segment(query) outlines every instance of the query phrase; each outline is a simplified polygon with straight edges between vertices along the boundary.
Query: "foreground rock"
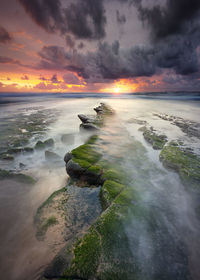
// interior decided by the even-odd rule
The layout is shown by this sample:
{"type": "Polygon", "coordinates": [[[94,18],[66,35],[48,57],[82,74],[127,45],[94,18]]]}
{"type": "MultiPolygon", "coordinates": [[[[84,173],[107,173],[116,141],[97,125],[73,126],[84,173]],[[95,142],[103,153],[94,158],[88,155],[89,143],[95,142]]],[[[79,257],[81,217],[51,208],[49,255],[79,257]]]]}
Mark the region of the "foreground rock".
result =
{"type": "Polygon", "coordinates": [[[194,185],[195,186],[200,187],[200,157],[188,151],[183,150],[183,149],[172,142],[168,144],[170,145],[165,146],[161,152],[160,155],[160,159],[165,167],[172,169],[178,172],[183,182],[188,183],[193,183],[194,185]]]}
{"type": "Polygon", "coordinates": [[[164,120],[172,122],[170,123],[177,126],[181,129],[181,130],[189,136],[200,137],[200,124],[196,122],[190,120],[186,120],[182,118],[174,116],[172,116],[165,114],[153,114],[156,116],[164,120]]]}
{"type": "Polygon", "coordinates": [[[51,151],[47,151],[49,150],[45,151],[45,156],[46,160],[55,161],[60,161],[61,159],[61,157],[57,154],[51,151]]]}
{"type": "Polygon", "coordinates": [[[153,149],[154,149],[158,150],[163,148],[167,141],[167,137],[164,135],[160,135],[155,132],[152,127],[149,130],[146,126],[144,129],[143,127],[143,135],[146,141],[148,142],[152,145],[153,149]]]}
{"type": "Polygon", "coordinates": [[[114,115],[115,112],[114,111],[110,106],[103,104],[105,103],[100,103],[100,106],[99,106],[93,109],[96,111],[97,115],[95,116],[91,115],[87,115],[79,114],[78,116],[82,123],[80,126],[80,129],[84,130],[93,131],[98,131],[101,126],[102,126],[104,122],[104,118],[108,116],[109,115],[114,115]]]}
{"type": "MultiPolygon", "coordinates": [[[[96,135],[91,136],[86,143],[66,154],[64,159],[66,164],[66,169],[71,179],[72,183],[82,187],[91,186],[96,188],[100,187],[99,198],[101,203],[102,211],[98,218],[95,219],[86,234],[71,244],[67,244],[63,254],[55,258],[52,268],[45,272],[46,279],[55,278],[63,279],[112,280],[140,279],[144,280],[153,279],[157,280],[164,279],[188,280],[190,277],[188,266],[187,252],[184,245],[180,240],[173,236],[173,232],[170,231],[168,225],[163,219],[162,211],[152,204],[145,203],[145,198],[149,193],[149,189],[151,185],[149,178],[154,167],[152,162],[149,162],[145,149],[141,144],[125,135],[126,131],[122,129],[115,135],[114,120],[109,112],[113,111],[106,108],[106,104],[100,106],[95,109],[97,116],[101,118],[101,128],[96,135]],[[112,130],[111,139],[107,132],[106,126],[109,121],[112,130]],[[127,163],[134,167],[130,172],[127,168],[122,159],[128,159],[127,163]],[[121,135],[127,140],[125,147],[120,143],[121,135]],[[114,154],[112,150],[113,146],[116,150],[114,154]],[[152,254],[146,255],[147,250],[152,254]],[[124,158],[119,158],[122,153],[124,158]],[[139,176],[134,176],[134,174],[139,174],[139,176]],[[144,230],[145,235],[141,235],[144,230]],[[113,143],[108,142],[112,139],[113,143]]],[[[67,207],[70,202],[70,198],[68,198],[67,207]]],[[[66,190],[70,189],[70,185],[68,185],[66,190]]]]}

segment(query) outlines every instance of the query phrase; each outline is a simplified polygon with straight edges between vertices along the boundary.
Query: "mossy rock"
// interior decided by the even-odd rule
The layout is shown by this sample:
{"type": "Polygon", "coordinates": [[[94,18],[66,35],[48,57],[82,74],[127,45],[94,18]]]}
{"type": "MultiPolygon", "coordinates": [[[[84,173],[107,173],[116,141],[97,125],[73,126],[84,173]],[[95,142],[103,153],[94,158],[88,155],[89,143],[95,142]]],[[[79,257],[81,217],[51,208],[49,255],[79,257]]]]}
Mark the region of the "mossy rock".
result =
{"type": "Polygon", "coordinates": [[[20,147],[22,148],[11,148],[7,150],[7,154],[13,154],[26,153],[30,153],[34,152],[34,149],[30,147],[22,147],[24,148],[20,147]]]}
{"type": "Polygon", "coordinates": [[[93,149],[92,145],[88,144],[84,144],[73,150],[72,151],[72,155],[77,159],[81,159],[86,161],[92,164],[96,163],[101,157],[101,154],[97,152],[93,149]]]}
{"type": "Polygon", "coordinates": [[[121,209],[114,205],[108,208],[91,228],[87,234],[75,244],[74,253],[74,258],[69,269],[65,271],[65,277],[72,275],[87,279],[132,279],[130,276],[134,271],[133,259],[131,255],[130,248],[126,234],[124,231],[123,222],[123,218],[127,210],[121,209]],[[120,277],[127,275],[125,278],[120,278],[120,277]],[[129,278],[126,278],[128,274],[129,278]]]}
{"type": "MultiPolygon", "coordinates": [[[[162,215],[154,205],[146,205],[142,199],[143,193],[146,189],[146,184],[139,189],[131,185],[133,179],[130,173],[130,180],[126,175],[126,169],[120,161],[112,158],[105,160],[95,149],[98,137],[95,136],[87,141],[85,145],[82,145],[72,151],[72,161],[76,162],[84,171],[80,177],[81,179],[89,173],[94,176],[98,175],[102,177],[104,182],[99,195],[103,210],[102,214],[90,228],[85,236],[77,241],[72,249],[73,259],[69,264],[63,276],[64,279],[75,279],[124,280],[172,279],[183,280],[189,280],[187,268],[187,258],[184,253],[183,248],[183,244],[174,238],[167,227],[162,215]],[[145,253],[147,248],[152,245],[153,249],[153,255],[149,258],[150,270],[143,267],[143,257],[146,261],[146,255],[140,255],[140,248],[145,245],[145,253]],[[147,243],[143,242],[143,236],[145,240],[145,234],[147,234],[147,243]],[[177,268],[171,266],[178,264],[177,268]],[[151,266],[152,258],[154,266],[151,266]]],[[[134,162],[135,170],[133,170],[133,175],[138,172],[144,177],[145,168],[141,170],[141,161],[148,161],[146,154],[146,150],[138,141],[134,141],[127,147],[127,157],[134,162]]],[[[161,148],[166,142],[166,136],[161,136],[158,140],[153,134],[154,148],[161,148]]],[[[99,115],[103,114],[103,105],[96,108],[99,115]]],[[[144,178],[138,180],[137,175],[134,184],[139,184],[144,178]]],[[[148,171],[146,177],[148,188],[149,178],[149,173],[148,171]]]]}
{"type": "Polygon", "coordinates": [[[81,239],[75,244],[74,253],[74,258],[72,261],[71,267],[67,270],[65,272],[63,276],[67,276],[72,275],[77,276],[74,278],[81,277],[87,279],[91,279],[95,274],[99,264],[99,260],[101,251],[100,242],[101,242],[100,237],[100,236],[97,232],[94,227],[91,227],[88,233],[81,239]]]}
{"type": "Polygon", "coordinates": [[[13,179],[20,182],[27,184],[33,184],[37,181],[32,177],[21,173],[13,173],[15,172],[0,169],[0,180],[7,179],[13,179]]]}
{"type": "Polygon", "coordinates": [[[192,182],[200,187],[200,157],[191,153],[187,151],[183,151],[180,147],[172,145],[169,145],[164,147],[160,154],[160,159],[167,168],[170,168],[178,172],[182,180],[187,183],[188,182],[192,182]]]}
{"type": "Polygon", "coordinates": [[[38,143],[35,144],[35,149],[45,149],[46,147],[50,147],[54,146],[54,140],[51,138],[44,141],[44,142],[40,140],[36,142],[38,143]]]}
{"type": "Polygon", "coordinates": [[[25,138],[25,140],[23,137],[22,139],[18,139],[13,141],[12,143],[13,147],[20,147],[28,144],[29,140],[25,138]]]}
{"type": "Polygon", "coordinates": [[[0,159],[2,160],[6,160],[13,161],[14,160],[14,156],[10,154],[4,153],[0,155],[0,159]]]}
{"type": "Polygon", "coordinates": [[[31,147],[24,147],[23,150],[24,152],[29,153],[33,153],[34,151],[35,150],[31,147]]]}
{"type": "Polygon", "coordinates": [[[84,169],[88,169],[91,165],[92,164],[83,159],[73,158],[73,161],[77,163],[84,169]]]}
{"type": "Polygon", "coordinates": [[[97,175],[101,175],[102,173],[102,169],[100,165],[96,164],[97,165],[92,165],[88,168],[87,172],[88,171],[92,173],[97,175]]]}
{"type": "Polygon", "coordinates": [[[125,188],[125,186],[114,181],[108,180],[106,180],[103,185],[100,191],[100,198],[103,210],[110,206],[115,197],[125,188]]]}
{"type": "Polygon", "coordinates": [[[95,144],[96,142],[99,138],[99,136],[98,135],[94,135],[90,137],[86,142],[86,144],[95,144]]]}
{"type": "Polygon", "coordinates": [[[137,202],[140,198],[140,196],[136,190],[133,186],[129,186],[131,187],[127,187],[123,190],[122,190],[120,194],[115,198],[114,203],[120,205],[127,205],[129,206],[137,202]]]}
{"type": "Polygon", "coordinates": [[[125,174],[120,170],[114,169],[108,169],[106,170],[105,170],[103,174],[103,178],[106,180],[110,180],[120,183],[124,182],[123,183],[127,182],[127,178],[125,174]]]}
{"type": "Polygon", "coordinates": [[[49,205],[60,193],[66,192],[66,187],[64,187],[61,189],[56,191],[49,196],[47,200],[45,200],[42,204],[37,210],[35,217],[35,221],[36,221],[38,217],[41,213],[43,209],[49,205]]]}
{"type": "Polygon", "coordinates": [[[167,137],[164,135],[159,135],[155,133],[152,129],[148,129],[146,128],[143,133],[143,135],[146,141],[150,143],[151,144],[152,144],[153,149],[154,149],[158,150],[163,148],[167,141],[167,137]]]}
{"type": "Polygon", "coordinates": [[[45,147],[45,146],[44,142],[43,142],[39,140],[39,142],[38,140],[36,144],[35,145],[35,149],[44,149],[45,147]]]}
{"type": "Polygon", "coordinates": [[[46,147],[50,147],[54,146],[54,140],[51,138],[50,138],[44,141],[45,148],[46,147]]]}
{"type": "Polygon", "coordinates": [[[38,227],[37,233],[37,237],[40,238],[44,236],[49,228],[59,223],[58,222],[58,221],[55,216],[51,216],[49,217],[43,221],[43,222],[39,228],[38,227]]]}

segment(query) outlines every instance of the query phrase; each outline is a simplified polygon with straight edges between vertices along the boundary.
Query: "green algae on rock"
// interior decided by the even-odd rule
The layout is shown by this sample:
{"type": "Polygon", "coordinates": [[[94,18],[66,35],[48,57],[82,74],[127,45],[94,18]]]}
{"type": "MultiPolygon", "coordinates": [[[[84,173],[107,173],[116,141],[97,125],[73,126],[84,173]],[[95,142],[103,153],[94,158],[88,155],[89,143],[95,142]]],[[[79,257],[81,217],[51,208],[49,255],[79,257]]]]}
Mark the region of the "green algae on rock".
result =
{"type": "Polygon", "coordinates": [[[23,174],[21,173],[17,173],[10,171],[0,169],[0,180],[9,179],[13,179],[20,182],[27,184],[33,184],[37,181],[34,178],[28,175],[23,174]]]}
{"type": "MultiPolygon", "coordinates": [[[[123,167],[123,161],[116,159],[111,152],[111,157],[105,157],[101,149],[100,139],[99,135],[91,137],[88,141],[65,156],[66,169],[71,178],[76,181],[89,182],[91,178],[99,178],[103,181],[95,181],[96,186],[100,183],[100,190],[99,197],[103,211],[92,225],[84,236],[78,239],[71,248],[69,255],[70,257],[66,253],[65,269],[63,273],[59,275],[61,279],[85,279],[92,280],[96,279],[103,280],[133,280],[140,279],[144,280],[153,279],[157,280],[164,279],[171,279],[184,280],[189,279],[187,259],[182,243],[173,239],[158,210],[152,205],[146,206],[142,200],[143,188],[149,186],[149,173],[145,174],[146,184],[137,186],[139,180],[133,177],[138,171],[143,177],[144,169],[141,170],[141,161],[146,163],[144,166],[153,164],[148,162],[145,149],[139,142],[133,141],[127,147],[127,153],[124,153],[124,157],[133,158],[135,169],[131,173],[129,179],[126,173],[126,166],[123,167]],[[141,262],[141,257],[145,259],[145,255],[138,254],[142,246],[146,244],[139,238],[141,231],[143,226],[152,243],[147,244],[149,247],[153,246],[155,250],[153,255],[155,267],[150,267],[149,271],[143,268],[141,262]],[[175,266],[171,270],[171,264],[177,264],[178,270],[175,266]],[[128,232],[130,226],[131,236],[128,232]]],[[[95,110],[99,115],[103,115],[102,105],[95,110]]],[[[111,115],[109,113],[103,117],[111,115]]]]}
{"type": "MultiPolygon", "coordinates": [[[[39,240],[43,240],[49,227],[50,227],[54,226],[58,224],[60,219],[64,214],[64,204],[67,202],[66,187],[54,192],[37,210],[34,220],[35,223],[37,228],[36,236],[39,240]]],[[[63,217],[62,221],[62,223],[64,219],[63,217]]]]}
{"type": "Polygon", "coordinates": [[[50,147],[54,146],[54,140],[51,138],[48,139],[44,141],[44,142],[40,140],[36,142],[38,143],[35,144],[35,149],[45,149],[46,147],[50,147]]]}
{"type": "Polygon", "coordinates": [[[191,153],[191,152],[186,151],[182,150],[179,146],[172,144],[169,143],[169,145],[165,146],[161,152],[160,155],[160,159],[165,167],[173,169],[178,172],[183,182],[190,183],[188,182],[194,183],[195,186],[199,186],[200,188],[200,157],[191,153]]]}
{"type": "Polygon", "coordinates": [[[164,135],[159,135],[154,132],[152,128],[148,129],[149,128],[145,128],[143,131],[143,135],[146,141],[150,143],[151,144],[152,144],[153,149],[154,149],[158,150],[163,148],[167,141],[167,137],[164,135]]]}
{"type": "Polygon", "coordinates": [[[6,153],[2,153],[1,155],[0,153],[0,159],[5,160],[13,161],[14,160],[14,156],[10,154],[6,153]]]}

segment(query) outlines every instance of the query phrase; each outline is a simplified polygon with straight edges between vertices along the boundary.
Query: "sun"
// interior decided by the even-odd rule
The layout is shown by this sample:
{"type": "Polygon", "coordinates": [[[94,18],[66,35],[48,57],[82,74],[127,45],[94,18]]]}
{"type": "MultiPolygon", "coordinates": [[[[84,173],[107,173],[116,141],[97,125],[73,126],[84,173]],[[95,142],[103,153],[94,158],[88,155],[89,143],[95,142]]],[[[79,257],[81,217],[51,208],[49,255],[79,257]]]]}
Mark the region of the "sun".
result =
{"type": "Polygon", "coordinates": [[[118,94],[120,92],[120,88],[118,87],[116,87],[113,89],[114,93],[118,94]]]}

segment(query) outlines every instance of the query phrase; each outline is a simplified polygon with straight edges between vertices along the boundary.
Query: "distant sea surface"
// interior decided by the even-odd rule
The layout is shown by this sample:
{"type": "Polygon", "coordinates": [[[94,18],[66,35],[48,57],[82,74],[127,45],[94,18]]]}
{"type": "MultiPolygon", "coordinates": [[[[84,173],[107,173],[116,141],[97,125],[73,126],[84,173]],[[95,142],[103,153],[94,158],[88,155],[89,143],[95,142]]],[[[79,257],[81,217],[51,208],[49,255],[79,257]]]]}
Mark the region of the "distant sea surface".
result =
{"type": "Polygon", "coordinates": [[[41,102],[42,100],[46,101],[49,99],[55,99],[88,98],[92,98],[125,99],[149,99],[174,100],[187,101],[185,100],[192,101],[200,101],[200,92],[164,92],[134,93],[119,94],[111,93],[90,93],[84,92],[86,93],[0,93],[0,105],[4,104],[24,102],[41,102]]]}

